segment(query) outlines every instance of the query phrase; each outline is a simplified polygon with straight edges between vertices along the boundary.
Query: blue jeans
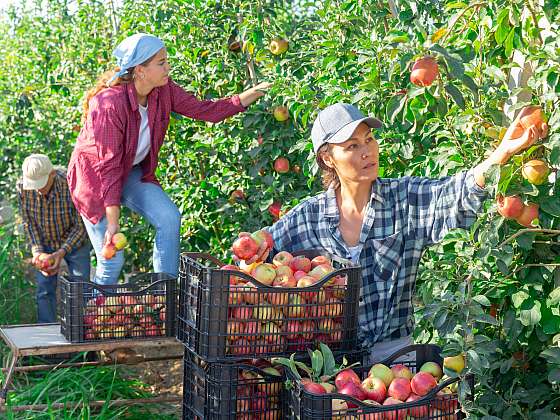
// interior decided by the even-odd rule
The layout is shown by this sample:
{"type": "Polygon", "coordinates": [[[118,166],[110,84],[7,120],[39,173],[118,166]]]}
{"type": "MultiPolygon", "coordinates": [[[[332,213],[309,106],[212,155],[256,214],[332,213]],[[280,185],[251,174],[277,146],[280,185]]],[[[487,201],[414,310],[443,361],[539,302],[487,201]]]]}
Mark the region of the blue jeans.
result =
{"type": "MultiPolygon", "coordinates": [[[[38,323],[49,323],[56,322],[56,299],[57,275],[47,276],[43,275],[40,271],[36,271],[36,278],[37,286],[36,291],[38,323]]],[[[90,256],[91,246],[88,241],[83,246],[78,249],[73,250],[70,254],[67,254],[64,258],[68,266],[69,273],[72,280],[77,278],[89,281],[90,277],[90,256]]],[[[50,253],[57,250],[46,247],[43,252],[50,253]]]]}
{"type": "MultiPolygon", "coordinates": [[[[134,166],[123,187],[121,198],[121,204],[144,217],[156,230],[155,241],[153,252],[153,259],[154,273],[166,273],[176,276],[178,272],[180,245],[180,234],[181,216],[177,206],[173,203],[160,186],[154,184],[141,181],[142,172],[140,167],[134,166]]],[[[121,270],[124,264],[124,250],[118,251],[114,257],[107,261],[102,255],[103,242],[108,220],[104,217],[95,225],[82,216],[87,232],[95,251],[97,259],[97,266],[94,281],[103,285],[116,284],[121,270]]]]}

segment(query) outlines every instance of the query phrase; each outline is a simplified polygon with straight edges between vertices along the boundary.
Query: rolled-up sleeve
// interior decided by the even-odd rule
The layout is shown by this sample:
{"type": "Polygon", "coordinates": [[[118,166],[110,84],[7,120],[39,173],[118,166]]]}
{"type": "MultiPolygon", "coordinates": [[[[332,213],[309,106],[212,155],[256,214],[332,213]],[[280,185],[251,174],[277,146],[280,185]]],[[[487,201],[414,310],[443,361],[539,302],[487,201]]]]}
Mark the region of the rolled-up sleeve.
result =
{"type": "Polygon", "coordinates": [[[416,238],[425,241],[425,245],[430,245],[441,241],[450,230],[456,228],[468,228],[473,224],[488,195],[487,191],[476,184],[473,171],[469,170],[452,176],[438,179],[420,178],[409,178],[408,192],[410,229],[415,233],[416,238]]]}
{"type": "Polygon", "coordinates": [[[98,163],[97,167],[101,183],[101,193],[105,207],[117,205],[120,205],[122,189],[122,173],[123,157],[124,129],[123,124],[116,109],[111,105],[107,105],[101,100],[97,101],[97,97],[102,95],[98,95],[91,100],[90,109],[92,121],[94,138],[98,156],[98,163]]]}
{"type": "Polygon", "coordinates": [[[231,97],[214,100],[200,100],[193,95],[187,92],[181,87],[174,82],[170,80],[171,107],[172,111],[191,118],[216,123],[222,121],[227,118],[241,112],[247,110],[241,103],[239,96],[235,95],[231,97]]]}

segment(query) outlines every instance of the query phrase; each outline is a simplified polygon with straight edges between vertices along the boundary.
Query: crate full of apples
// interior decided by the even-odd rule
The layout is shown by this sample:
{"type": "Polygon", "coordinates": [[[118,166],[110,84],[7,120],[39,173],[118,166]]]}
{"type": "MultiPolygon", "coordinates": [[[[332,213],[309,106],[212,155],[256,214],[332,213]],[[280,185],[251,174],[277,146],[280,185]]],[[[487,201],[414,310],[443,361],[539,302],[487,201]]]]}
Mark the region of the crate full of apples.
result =
{"type": "Polygon", "coordinates": [[[273,247],[272,238],[264,231],[260,231],[250,237],[254,242],[251,253],[238,253],[235,244],[233,248],[240,265],[225,265],[207,254],[187,253],[182,255],[179,277],[178,338],[192,351],[208,361],[223,361],[253,357],[273,356],[305,351],[319,341],[327,343],[335,350],[355,350],[357,342],[359,288],[361,284],[361,269],[349,261],[319,250],[305,250],[292,253],[281,251],[268,257],[269,262],[254,259],[256,249],[263,249],[262,242],[266,241],[267,255],[273,247]]]}
{"type": "MultiPolygon", "coordinates": [[[[383,362],[371,365],[343,367],[331,372],[316,372],[318,362],[311,363],[311,367],[302,368],[294,364],[286,372],[289,383],[288,392],[288,409],[293,418],[318,419],[348,419],[381,420],[438,419],[453,420],[463,418],[458,399],[457,388],[465,365],[463,355],[444,358],[440,357],[440,348],[434,345],[413,345],[401,349],[383,362]],[[451,377],[444,375],[444,370],[450,373],[451,377]],[[412,355],[411,360],[407,361],[406,356],[412,355]]],[[[463,375],[469,382],[469,386],[473,386],[472,376],[463,375]]],[[[286,366],[290,366],[285,360],[286,366]]]]}
{"type": "Polygon", "coordinates": [[[183,406],[183,418],[191,420],[196,419],[213,420],[261,419],[280,420],[285,419],[286,405],[281,396],[285,379],[282,366],[274,365],[263,359],[255,359],[238,363],[206,363],[188,350],[185,350],[184,359],[183,406]]]}
{"type": "Polygon", "coordinates": [[[177,278],[161,273],[145,273],[135,277],[126,284],[100,285],[87,281],[82,281],[62,276],[60,280],[61,298],[61,332],[69,342],[88,342],[95,341],[152,338],[176,335],[177,278]]]}

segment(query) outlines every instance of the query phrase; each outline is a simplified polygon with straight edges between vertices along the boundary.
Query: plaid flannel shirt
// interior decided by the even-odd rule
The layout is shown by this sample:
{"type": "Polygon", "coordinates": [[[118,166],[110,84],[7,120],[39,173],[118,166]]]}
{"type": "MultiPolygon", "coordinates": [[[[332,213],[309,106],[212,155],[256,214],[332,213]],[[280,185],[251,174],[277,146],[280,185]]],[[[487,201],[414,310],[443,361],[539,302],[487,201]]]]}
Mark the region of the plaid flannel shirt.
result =
{"type": "MultiPolygon", "coordinates": [[[[380,178],[373,183],[370,200],[366,209],[359,241],[360,250],[359,263],[362,268],[362,284],[359,302],[359,340],[364,347],[370,347],[377,342],[394,340],[411,334],[414,326],[412,299],[418,267],[424,248],[441,240],[453,228],[468,228],[476,219],[476,215],[488,193],[476,184],[472,170],[448,177],[433,179],[422,177],[405,177],[396,179],[380,178]]],[[[350,258],[350,252],[339,231],[339,213],[334,189],[330,189],[301,203],[290,211],[269,229],[275,241],[275,253],[282,249],[291,252],[303,249],[323,249],[338,256],[350,258]]]]}
{"type": "Polygon", "coordinates": [[[72,202],[66,178],[66,172],[57,169],[52,188],[45,197],[34,190],[24,190],[21,181],[17,185],[19,206],[21,212],[24,228],[31,242],[33,253],[44,252],[46,246],[54,251],[63,248],[69,254],[83,245],[87,237],[85,227],[79,214],[76,210],[72,202]]]}

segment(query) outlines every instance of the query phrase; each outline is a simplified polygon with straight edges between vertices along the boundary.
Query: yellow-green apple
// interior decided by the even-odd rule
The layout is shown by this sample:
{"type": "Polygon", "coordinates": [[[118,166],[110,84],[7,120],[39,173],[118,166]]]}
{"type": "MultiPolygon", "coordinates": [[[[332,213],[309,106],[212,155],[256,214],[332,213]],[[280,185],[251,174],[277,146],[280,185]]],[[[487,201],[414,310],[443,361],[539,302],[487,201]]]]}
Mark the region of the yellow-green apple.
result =
{"type": "Polygon", "coordinates": [[[464,356],[461,354],[455,356],[445,357],[443,361],[443,366],[448,369],[453,371],[459,374],[462,372],[465,366],[465,361],[464,356]]]}
{"type": "Polygon", "coordinates": [[[268,211],[271,216],[275,219],[280,219],[281,207],[282,206],[280,202],[275,201],[268,207],[268,211]]]}
{"type": "Polygon", "coordinates": [[[339,372],[336,376],[334,381],[336,387],[339,391],[343,386],[349,382],[352,382],[361,386],[361,380],[355,371],[349,368],[348,368],[339,372]]]}
{"type": "Polygon", "coordinates": [[[331,265],[324,264],[316,266],[308,272],[308,275],[320,280],[326,276],[334,270],[331,265]]]}
{"type": "Polygon", "coordinates": [[[438,65],[436,60],[432,57],[427,56],[420,59],[415,62],[412,68],[410,79],[413,84],[420,86],[429,86],[432,84],[439,74],[439,70],[438,65]]]}
{"type": "Polygon", "coordinates": [[[386,399],[387,388],[384,382],[379,378],[369,376],[362,381],[362,387],[366,393],[367,399],[381,403],[386,399]]]}
{"type": "Polygon", "coordinates": [[[429,373],[430,374],[438,381],[440,380],[443,374],[441,366],[438,363],[434,362],[426,362],[421,366],[420,371],[429,373]]]}
{"type": "Polygon", "coordinates": [[[522,200],[517,195],[503,197],[501,194],[497,196],[497,210],[500,215],[507,219],[514,219],[520,216],[524,206],[522,200]]]}
{"type": "Polygon", "coordinates": [[[104,259],[108,260],[112,259],[115,255],[117,250],[116,249],[114,245],[115,244],[110,243],[103,245],[102,251],[102,255],[104,259]]]}
{"type": "Polygon", "coordinates": [[[289,46],[289,44],[287,40],[282,38],[276,38],[272,40],[271,41],[269,45],[269,49],[273,55],[280,55],[287,51],[289,46]]]}
{"type": "Polygon", "coordinates": [[[547,182],[548,176],[550,170],[548,166],[544,161],[540,160],[531,160],[523,164],[522,170],[522,174],[524,178],[528,180],[528,182],[534,185],[541,185],[547,182]]]}
{"type": "Polygon", "coordinates": [[[257,244],[257,248],[261,246],[263,242],[266,242],[267,246],[268,249],[272,249],[274,246],[274,241],[272,236],[268,231],[264,230],[259,230],[257,231],[252,233],[251,236],[257,244]]]}
{"type": "MultiPolygon", "coordinates": [[[[428,405],[426,404],[414,407],[408,409],[408,414],[413,417],[416,418],[425,418],[428,414],[428,405]]],[[[422,397],[413,393],[412,392],[408,398],[407,398],[405,402],[414,402],[422,398],[422,397]]]]}
{"type": "Polygon", "coordinates": [[[278,314],[276,310],[272,305],[265,303],[261,303],[257,306],[253,307],[253,318],[254,318],[263,322],[266,321],[273,321],[278,319],[278,314]]]}
{"type": "Polygon", "coordinates": [[[534,227],[538,224],[539,220],[539,205],[534,203],[529,203],[524,206],[520,216],[515,220],[521,225],[527,227],[534,227]]]}
{"type": "Polygon", "coordinates": [[[383,364],[378,363],[372,366],[369,371],[369,376],[378,378],[382,380],[388,388],[394,377],[393,373],[390,368],[383,364]]]}
{"type": "Polygon", "coordinates": [[[409,381],[413,378],[413,374],[408,367],[402,364],[396,364],[391,367],[391,369],[395,378],[399,377],[408,379],[409,381]]]}
{"type": "MultiPolygon", "coordinates": [[[[337,388],[337,392],[341,394],[351,396],[361,401],[366,399],[366,394],[362,388],[361,383],[357,383],[350,381],[343,385],[339,388],[337,388]]],[[[348,407],[351,408],[356,408],[359,406],[351,401],[347,401],[348,407]]]]}
{"type": "Polygon", "coordinates": [[[281,122],[287,121],[289,119],[289,115],[288,108],[284,106],[278,106],[274,108],[273,113],[274,118],[278,121],[281,122]]]}
{"type": "Polygon", "coordinates": [[[311,260],[312,268],[316,267],[316,266],[325,264],[330,266],[331,265],[331,261],[330,260],[327,256],[321,255],[315,257],[311,260]]]}
{"type": "Polygon", "coordinates": [[[284,174],[285,173],[289,172],[290,166],[288,159],[284,157],[278,157],[274,162],[274,170],[278,173],[284,174]]]}
{"type": "Polygon", "coordinates": [[[117,250],[122,250],[127,244],[127,239],[126,237],[123,233],[119,232],[112,236],[112,242],[116,249],[117,250]]]}
{"type": "Polygon", "coordinates": [[[273,259],[273,263],[276,267],[283,266],[288,266],[289,268],[290,263],[293,258],[292,254],[286,251],[280,251],[275,255],[273,259]]]}
{"type": "Polygon", "coordinates": [[[416,394],[420,396],[424,396],[434,388],[437,386],[436,378],[429,373],[425,371],[421,371],[416,373],[410,382],[411,390],[416,394]]]}
{"type": "Polygon", "coordinates": [[[255,256],[259,248],[255,240],[250,236],[242,236],[235,240],[232,246],[232,251],[239,259],[244,260],[248,260],[255,256]]]}
{"type": "Polygon", "coordinates": [[[409,379],[402,377],[395,377],[387,390],[387,393],[389,396],[404,402],[409,396],[411,392],[411,384],[409,379]]]}
{"type": "MultiPolygon", "coordinates": [[[[394,410],[384,412],[384,420],[405,420],[407,415],[407,409],[400,409],[396,406],[394,410]]],[[[390,406],[402,404],[403,402],[399,400],[392,397],[389,397],[383,402],[383,406],[390,406]]]]}
{"type": "Polygon", "coordinates": [[[310,271],[311,267],[311,263],[310,259],[304,256],[295,256],[290,262],[290,268],[291,268],[293,272],[299,271],[303,271],[307,273],[310,271]]]}
{"type": "Polygon", "coordinates": [[[282,331],[274,322],[268,322],[264,324],[263,323],[261,330],[262,335],[263,333],[263,337],[266,342],[272,343],[276,342],[279,336],[281,335],[282,331]]]}
{"type": "Polygon", "coordinates": [[[301,318],[304,314],[304,306],[305,302],[302,297],[298,293],[297,295],[293,294],[294,295],[290,295],[288,305],[283,308],[284,313],[286,317],[291,318],[301,318]]]}
{"type": "Polygon", "coordinates": [[[273,286],[290,287],[297,287],[297,282],[293,275],[292,271],[289,266],[283,265],[279,265],[281,266],[276,266],[276,276],[273,282],[273,286]]]}
{"type": "Polygon", "coordinates": [[[265,285],[272,285],[273,282],[276,276],[276,272],[275,268],[272,264],[264,263],[259,265],[255,268],[251,274],[256,279],[261,283],[265,285]]]}
{"type": "Polygon", "coordinates": [[[308,392],[312,394],[326,394],[327,392],[325,388],[325,387],[318,383],[312,382],[308,382],[304,384],[304,389],[308,392]]]}
{"type": "MultiPolygon", "coordinates": [[[[450,390],[452,393],[457,392],[458,386],[458,382],[454,382],[449,385],[446,388],[450,390]]],[[[450,377],[446,375],[443,375],[443,376],[439,382],[439,384],[441,384],[450,379],[450,377]]]]}

